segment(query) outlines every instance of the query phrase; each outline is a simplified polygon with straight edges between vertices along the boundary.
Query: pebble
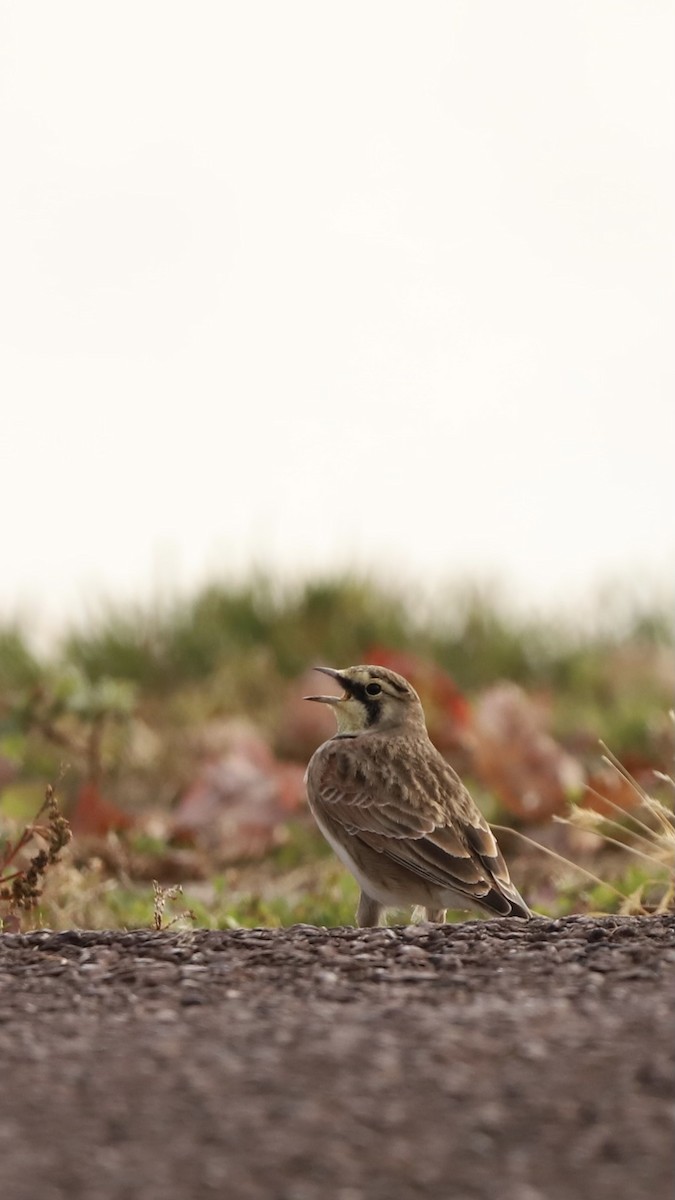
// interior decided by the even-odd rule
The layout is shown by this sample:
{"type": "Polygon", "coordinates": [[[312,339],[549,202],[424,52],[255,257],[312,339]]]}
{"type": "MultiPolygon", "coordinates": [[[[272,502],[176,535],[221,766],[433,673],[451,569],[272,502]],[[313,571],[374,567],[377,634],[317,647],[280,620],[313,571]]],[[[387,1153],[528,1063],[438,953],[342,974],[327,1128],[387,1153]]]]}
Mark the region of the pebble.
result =
{"type": "Polygon", "coordinates": [[[409,960],[411,959],[428,960],[429,956],[426,950],[420,946],[416,945],[406,945],[399,948],[398,953],[398,957],[404,957],[409,960]]]}

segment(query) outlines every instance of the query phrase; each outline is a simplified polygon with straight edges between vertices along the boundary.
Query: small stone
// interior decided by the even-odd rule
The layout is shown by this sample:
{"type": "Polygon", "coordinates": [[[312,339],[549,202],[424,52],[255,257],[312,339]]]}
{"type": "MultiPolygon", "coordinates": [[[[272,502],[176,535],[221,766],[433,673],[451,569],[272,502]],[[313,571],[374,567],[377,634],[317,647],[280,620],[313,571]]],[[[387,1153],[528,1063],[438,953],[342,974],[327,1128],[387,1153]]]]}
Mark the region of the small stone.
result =
{"type": "Polygon", "coordinates": [[[318,972],[318,979],[323,983],[332,985],[338,982],[338,976],[334,971],[326,970],[322,970],[318,972]]]}
{"type": "Polygon", "coordinates": [[[399,948],[399,955],[409,960],[412,959],[427,960],[428,956],[425,950],[421,946],[415,945],[405,945],[399,948]]]}

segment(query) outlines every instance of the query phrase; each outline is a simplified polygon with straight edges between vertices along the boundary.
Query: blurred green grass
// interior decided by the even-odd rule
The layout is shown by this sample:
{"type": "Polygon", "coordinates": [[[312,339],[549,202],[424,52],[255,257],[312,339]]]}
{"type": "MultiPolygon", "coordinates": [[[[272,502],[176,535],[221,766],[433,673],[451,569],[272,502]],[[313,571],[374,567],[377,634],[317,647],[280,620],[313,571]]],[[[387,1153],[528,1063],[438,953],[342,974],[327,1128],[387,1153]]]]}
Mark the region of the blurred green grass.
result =
{"type": "Polygon", "coordinates": [[[614,699],[617,691],[617,654],[632,650],[632,669],[648,658],[642,682],[661,701],[669,687],[650,670],[659,648],[673,648],[673,621],[669,604],[646,608],[638,602],[600,606],[593,618],[576,621],[556,615],[519,616],[482,589],[466,586],[441,592],[432,602],[411,589],[398,591],[356,578],[329,579],[286,588],[262,577],[246,584],[212,584],[188,600],[169,602],[163,607],[111,607],[84,626],[68,631],[51,655],[37,655],[24,631],[15,624],[0,629],[0,694],[40,684],[46,677],[74,666],[92,683],[106,679],[127,680],[149,697],[196,683],[203,684],[229,673],[240,708],[258,701],[257,682],[263,674],[269,691],[277,680],[292,678],[317,661],[344,666],[362,660],[366,649],[376,644],[428,657],[451,674],[461,689],[472,691],[503,677],[530,687],[548,687],[598,705],[614,699]]]}

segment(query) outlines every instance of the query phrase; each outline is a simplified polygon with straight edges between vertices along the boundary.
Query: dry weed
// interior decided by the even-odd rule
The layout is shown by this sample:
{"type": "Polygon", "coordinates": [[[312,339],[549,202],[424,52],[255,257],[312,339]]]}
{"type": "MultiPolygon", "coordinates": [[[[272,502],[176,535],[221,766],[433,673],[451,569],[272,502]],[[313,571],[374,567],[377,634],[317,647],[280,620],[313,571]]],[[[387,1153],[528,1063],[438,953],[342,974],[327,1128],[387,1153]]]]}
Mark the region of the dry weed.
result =
{"type": "Polygon", "coordinates": [[[3,928],[7,931],[18,931],[20,927],[18,912],[36,908],[44,888],[46,871],[59,861],[60,853],[72,837],[67,819],[61,813],[53,787],[49,784],[46,789],[45,798],[33,821],[26,826],[15,842],[9,838],[0,845],[0,903],[7,907],[3,919],[3,928]],[[38,848],[26,861],[30,845],[36,843],[38,848]]]}

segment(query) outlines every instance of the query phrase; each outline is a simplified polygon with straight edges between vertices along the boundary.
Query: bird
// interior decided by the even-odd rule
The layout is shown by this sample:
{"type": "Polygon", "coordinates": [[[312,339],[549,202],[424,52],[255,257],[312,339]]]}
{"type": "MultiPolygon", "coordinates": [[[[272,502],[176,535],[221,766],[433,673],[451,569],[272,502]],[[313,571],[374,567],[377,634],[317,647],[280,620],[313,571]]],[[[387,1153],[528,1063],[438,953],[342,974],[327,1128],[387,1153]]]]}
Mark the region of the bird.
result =
{"type": "Polygon", "coordinates": [[[314,669],[332,678],[342,690],[340,695],[311,695],[303,699],[332,706],[337,722],[336,734],[317,748],[309,762],[305,778],[309,807],[323,836],[361,887],[355,923],[361,928],[385,924],[386,909],[413,906],[424,911],[428,922],[444,923],[447,908],[475,909],[486,915],[528,918],[533,915],[510,879],[509,872],[493,833],[457,774],[429,739],[422,703],[412,684],[393,670],[375,665],[359,665],[340,670],[321,666],[314,669]]]}

